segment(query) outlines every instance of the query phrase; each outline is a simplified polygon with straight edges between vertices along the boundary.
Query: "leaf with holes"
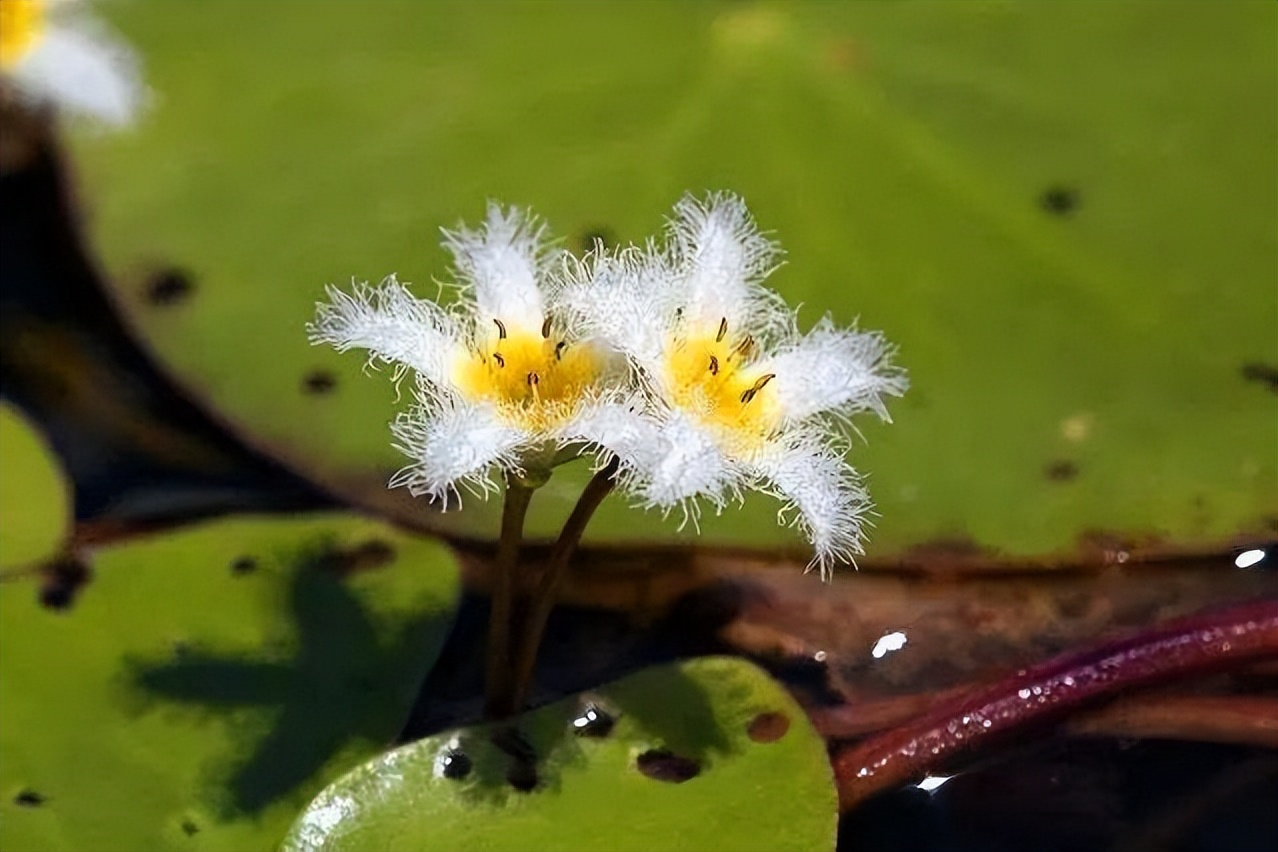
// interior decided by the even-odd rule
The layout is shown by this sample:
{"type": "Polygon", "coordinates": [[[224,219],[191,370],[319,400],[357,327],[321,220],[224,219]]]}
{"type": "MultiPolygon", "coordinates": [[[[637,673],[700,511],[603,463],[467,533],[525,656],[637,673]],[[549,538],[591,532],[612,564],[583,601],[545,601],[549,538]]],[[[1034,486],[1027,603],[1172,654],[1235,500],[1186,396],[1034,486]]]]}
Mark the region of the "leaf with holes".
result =
{"type": "Polygon", "coordinates": [[[522,716],[511,726],[482,726],[433,736],[384,754],[344,776],[318,796],[293,826],[283,852],[333,852],[401,849],[570,850],[722,850],[755,849],[830,850],[834,845],[838,806],[824,743],[790,695],[756,666],[734,658],[706,658],[649,669],[604,687],[596,695],[565,700],[522,716]]]}
{"type": "Polygon", "coordinates": [[[68,532],[72,513],[70,490],[59,464],[49,447],[24,416],[7,403],[0,403],[0,505],[0,569],[16,569],[30,567],[53,556],[62,545],[68,532]]]}
{"type": "Polygon", "coordinates": [[[0,848],[31,850],[273,850],[304,803],[327,783],[386,746],[397,734],[451,624],[459,589],[455,563],[446,547],[350,516],[330,515],[297,521],[239,517],[101,550],[91,555],[91,578],[67,610],[42,608],[30,583],[0,583],[0,695],[0,848]]]}
{"type": "MultiPolygon", "coordinates": [[[[1275,4],[845,3],[623,4],[599,16],[574,3],[509,4],[495,17],[482,3],[259,4],[249,28],[233,5],[136,2],[105,9],[148,59],[148,78],[165,98],[138,133],[81,139],[98,239],[133,327],[175,375],[256,441],[330,485],[468,534],[495,532],[498,507],[478,503],[443,519],[383,485],[400,460],[387,439],[396,396],[386,378],[361,375],[361,358],[308,347],[302,329],[325,285],[398,273],[429,297],[446,268],[436,229],[480,217],[487,197],[534,206],[575,249],[599,234],[615,242],[644,239],[683,191],[725,187],[740,192],[789,253],[772,282],[812,322],[821,312],[887,332],[914,381],[890,428],[866,422],[853,456],[881,510],[870,554],[885,557],[942,539],[1011,556],[1069,555],[1095,530],[1171,547],[1208,545],[1278,525],[1278,463],[1272,439],[1278,421],[1275,269],[1278,265],[1278,112],[1278,8],[1275,4]]],[[[745,509],[705,520],[704,540],[761,546],[796,542],[772,523],[773,502],[752,497],[745,509]]],[[[594,540],[653,540],[680,536],[656,515],[636,517],[614,498],[590,529],[594,540]]],[[[582,472],[560,474],[534,501],[531,530],[552,536],[584,481],[582,472]]]]}

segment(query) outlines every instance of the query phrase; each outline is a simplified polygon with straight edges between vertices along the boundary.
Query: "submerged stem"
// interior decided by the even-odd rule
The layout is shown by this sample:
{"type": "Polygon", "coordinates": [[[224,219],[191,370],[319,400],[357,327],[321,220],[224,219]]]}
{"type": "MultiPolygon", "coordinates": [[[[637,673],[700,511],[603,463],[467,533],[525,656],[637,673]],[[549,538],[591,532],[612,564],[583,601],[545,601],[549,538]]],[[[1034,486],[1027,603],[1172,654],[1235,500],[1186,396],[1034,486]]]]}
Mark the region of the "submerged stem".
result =
{"type": "Polygon", "coordinates": [[[593,514],[614,487],[618,461],[615,456],[610,463],[598,471],[586,486],[554,545],[547,564],[532,595],[531,605],[519,643],[514,650],[513,709],[518,710],[525,701],[540,644],[570,560],[593,514]]]}
{"type": "Polygon", "coordinates": [[[499,543],[494,564],[486,666],[486,715],[495,718],[503,718],[511,714],[514,708],[514,694],[511,676],[510,653],[516,572],[525,519],[535,486],[529,484],[513,473],[507,473],[507,486],[504,500],[499,543]]]}

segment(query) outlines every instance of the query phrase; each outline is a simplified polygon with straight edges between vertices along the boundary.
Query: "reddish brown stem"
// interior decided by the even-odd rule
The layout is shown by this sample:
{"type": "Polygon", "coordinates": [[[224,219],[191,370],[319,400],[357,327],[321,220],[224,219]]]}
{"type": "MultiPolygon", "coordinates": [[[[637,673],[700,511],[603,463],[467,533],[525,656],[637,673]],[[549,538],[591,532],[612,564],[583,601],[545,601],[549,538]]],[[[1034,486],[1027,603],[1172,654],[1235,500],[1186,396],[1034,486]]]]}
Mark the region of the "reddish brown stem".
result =
{"type": "Polygon", "coordinates": [[[1171,621],[1139,635],[1054,658],[983,689],[974,690],[904,726],[835,752],[833,762],[842,810],[848,810],[870,796],[924,774],[925,770],[963,751],[1030,724],[1048,720],[1118,692],[1278,654],[1278,601],[1260,601],[1171,621]]]}
{"type": "Polygon", "coordinates": [[[1148,739],[1176,739],[1258,746],[1278,750],[1278,698],[1223,696],[1133,696],[1071,718],[1064,727],[1064,732],[1073,736],[1091,736],[1148,739]]]}
{"type": "Polygon", "coordinates": [[[514,709],[514,687],[510,651],[517,567],[525,519],[533,491],[513,474],[508,474],[498,549],[493,565],[493,582],[487,646],[485,712],[489,718],[500,719],[510,716],[514,709]]]}

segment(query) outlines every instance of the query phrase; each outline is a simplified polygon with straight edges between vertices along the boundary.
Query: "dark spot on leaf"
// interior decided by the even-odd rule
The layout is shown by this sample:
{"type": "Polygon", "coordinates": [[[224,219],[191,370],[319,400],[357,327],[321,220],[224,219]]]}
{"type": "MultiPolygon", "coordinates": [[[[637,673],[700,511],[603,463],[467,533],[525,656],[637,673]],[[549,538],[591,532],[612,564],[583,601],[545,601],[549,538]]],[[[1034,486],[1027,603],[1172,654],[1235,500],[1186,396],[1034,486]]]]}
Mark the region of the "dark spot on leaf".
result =
{"type": "Polygon", "coordinates": [[[311,394],[325,394],[331,392],[336,387],[336,378],[330,371],[322,370],[314,370],[305,376],[303,383],[304,391],[311,394]]]}
{"type": "Polygon", "coordinates": [[[469,775],[473,767],[473,762],[469,756],[462,752],[455,750],[451,750],[441,759],[443,777],[452,780],[462,780],[469,775]]]}
{"type": "Polygon", "coordinates": [[[91,579],[91,572],[86,564],[73,556],[64,556],[42,568],[42,580],[39,592],[40,603],[47,608],[60,611],[68,609],[72,605],[80,590],[91,579]]]}
{"type": "Polygon", "coordinates": [[[174,642],[172,647],[174,656],[180,659],[186,656],[190,653],[191,649],[190,643],[184,640],[179,640],[174,642]]]}
{"type": "Polygon", "coordinates": [[[336,548],[323,552],[317,561],[316,568],[343,576],[385,567],[394,560],[396,553],[395,548],[385,540],[371,539],[353,546],[344,548],[336,548]]]}
{"type": "Polygon", "coordinates": [[[588,703],[572,721],[572,726],[576,735],[584,737],[595,738],[607,737],[611,732],[615,724],[615,720],[609,713],[593,703],[588,703]]]}
{"type": "Polygon", "coordinates": [[[1073,461],[1067,460],[1056,460],[1047,465],[1045,469],[1045,475],[1050,481],[1059,482],[1066,482],[1075,479],[1079,472],[1078,466],[1073,461]]]}
{"type": "Polygon", "coordinates": [[[168,306],[182,301],[189,297],[194,288],[194,284],[191,275],[185,270],[179,268],[171,267],[160,271],[150,277],[146,284],[146,299],[150,304],[158,306],[168,306]]]}
{"type": "Polygon", "coordinates": [[[42,805],[46,802],[46,798],[42,794],[28,788],[20,791],[14,796],[13,802],[17,805],[25,807],[38,807],[42,805]]]}
{"type": "Polygon", "coordinates": [[[535,762],[521,759],[512,759],[506,773],[506,780],[513,788],[520,792],[531,792],[537,785],[539,780],[535,762]]]}
{"type": "Polygon", "coordinates": [[[701,770],[700,764],[695,760],[677,755],[665,749],[657,749],[645,752],[637,757],[637,768],[644,775],[655,780],[672,783],[683,783],[697,776],[701,770]]]}
{"type": "Polygon", "coordinates": [[[1241,375],[1246,381],[1259,383],[1274,393],[1278,393],[1278,367],[1258,362],[1250,362],[1243,365],[1241,369],[1241,375]]]}
{"type": "Polygon", "coordinates": [[[1053,185],[1044,190],[1039,199],[1040,206],[1049,213],[1059,216],[1066,216],[1075,210],[1079,203],[1079,193],[1076,188],[1060,185],[1053,185]]]}
{"type": "Polygon", "coordinates": [[[194,821],[187,819],[183,821],[181,826],[182,830],[188,837],[197,834],[200,830],[199,826],[194,821]]]}
{"type": "Polygon", "coordinates": [[[232,573],[237,576],[243,576],[254,572],[257,568],[257,560],[250,556],[240,556],[232,562],[230,568],[232,573]]]}
{"type": "Polygon", "coordinates": [[[790,726],[790,719],[786,714],[779,712],[763,712],[754,717],[747,727],[747,734],[752,741],[760,743],[770,743],[778,741],[786,735],[790,726]]]}
{"type": "Polygon", "coordinates": [[[597,226],[584,231],[579,239],[579,249],[583,252],[593,251],[600,243],[605,249],[615,245],[615,236],[611,230],[604,226],[597,226]]]}

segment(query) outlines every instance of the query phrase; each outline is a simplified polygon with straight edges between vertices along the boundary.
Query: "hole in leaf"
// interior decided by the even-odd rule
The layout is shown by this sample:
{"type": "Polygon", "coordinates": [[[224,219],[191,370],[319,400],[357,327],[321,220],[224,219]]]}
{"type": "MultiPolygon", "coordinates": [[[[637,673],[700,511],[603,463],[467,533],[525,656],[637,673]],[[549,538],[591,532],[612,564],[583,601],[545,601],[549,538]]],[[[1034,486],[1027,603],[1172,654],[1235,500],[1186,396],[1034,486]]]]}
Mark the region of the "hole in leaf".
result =
{"type": "Polygon", "coordinates": [[[40,603],[46,608],[59,611],[67,610],[74,602],[80,590],[91,579],[91,572],[85,563],[72,556],[64,556],[42,568],[42,580],[39,592],[40,603]]]}
{"type": "Polygon", "coordinates": [[[637,768],[644,775],[655,780],[671,783],[684,783],[700,774],[701,766],[696,760],[679,756],[665,749],[655,749],[640,754],[637,759],[637,768]]]}
{"type": "Polygon", "coordinates": [[[1069,481],[1077,477],[1079,470],[1078,466],[1072,461],[1068,460],[1057,460],[1050,463],[1045,469],[1045,475],[1050,481],[1059,482],[1064,482],[1069,481]]]}
{"type": "Polygon", "coordinates": [[[169,306],[180,302],[189,297],[195,287],[192,277],[187,271],[176,267],[171,267],[160,271],[150,277],[146,284],[146,300],[151,304],[157,306],[169,306]]]}
{"type": "Polygon", "coordinates": [[[336,377],[328,370],[315,370],[304,376],[303,385],[305,392],[312,394],[327,394],[336,388],[336,377]]]}
{"type": "Polygon", "coordinates": [[[37,791],[28,788],[20,791],[14,796],[13,802],[17,805],[25,807],[39,807],[46,802],[46,798],[37,791]]]}
{"type": "Polygon", "coordinates": [[[594,703],[588,703],[571,723],[575,734],[582,737],[597,738],[607,737],[611,732],[615,724],[615,719],[606,711],[594,703]]]}
{"type": "Polygon", "coordinates": [[[1080,201],[1077,189],[1061,185],[1057,185],[1046,188],[1040,197],[1040,205],[1046,212],[1059,216],[1068,215],[1076,209],[1080,201]]]}
{"type": "Polygon", "coordinates": [[[1244,380],[1261,384],[1271,392],[1278,393],[1278,367],[1258,362],[1250,362],[1243,365],[1240,372],[1244,380]]]}
{"type": "Polygon", "coordinates": [[[786,714],[779,712],[763,712],[754,717],[747,727],[747,735],[752,741],[760,743],[770,743],[778,741],[785,736],[790,727],[790,719],[786,714]]]}
{"type": "Polygon", "coordinates": [[[473,767],[473,762],[469,756],[460,751],[450,749],[440,760],[439,766],[442,776],[451,780],[462,780],[469,775],[473,767]]]}
{"type": "Polygon", "coordinates": [[[253,573],[257,568],[257,560],[250,556],[240,556],[232,562],[230,568],[232,573],[237,576],[241,576],[253,573]]]}

